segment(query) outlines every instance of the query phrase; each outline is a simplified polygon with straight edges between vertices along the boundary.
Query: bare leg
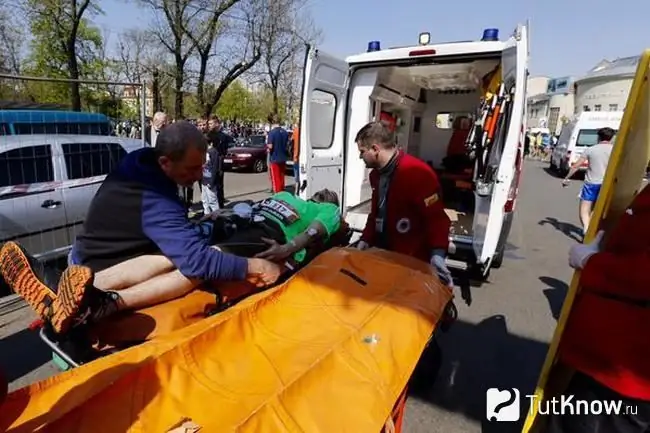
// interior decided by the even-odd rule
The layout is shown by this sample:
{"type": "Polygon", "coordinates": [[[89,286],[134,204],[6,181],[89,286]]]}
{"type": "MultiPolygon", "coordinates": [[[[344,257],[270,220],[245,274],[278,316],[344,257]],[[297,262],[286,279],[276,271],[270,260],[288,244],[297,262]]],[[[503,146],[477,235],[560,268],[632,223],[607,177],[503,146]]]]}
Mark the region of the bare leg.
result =
{"type": "Polygon", "coordinates": [[[579,214],[583,227],[583,231],[585,234],[589,226],[590,221],[593,208],[593,202],[584,200],[581,200],[579,207],[579,214]]]}
{"type": "Polygon", "coordinates": [[[160,255],[145,255],[130,259],[95,274],[94,284],[96,288],[103,290],[115,290],[117,291],[137,285],[159,275],[170,272],[175,268],[172,262],[164,256],[160,255]]]}
{"type": "Polygon", "coordinates": [[[190,279],[184,276],[179,271],[176,270],[155,276],[140,283],[119,291],[118,311],[143,308],[172,300],[184,296],[199,285],[202,281],[195,279],[190,279]]]}

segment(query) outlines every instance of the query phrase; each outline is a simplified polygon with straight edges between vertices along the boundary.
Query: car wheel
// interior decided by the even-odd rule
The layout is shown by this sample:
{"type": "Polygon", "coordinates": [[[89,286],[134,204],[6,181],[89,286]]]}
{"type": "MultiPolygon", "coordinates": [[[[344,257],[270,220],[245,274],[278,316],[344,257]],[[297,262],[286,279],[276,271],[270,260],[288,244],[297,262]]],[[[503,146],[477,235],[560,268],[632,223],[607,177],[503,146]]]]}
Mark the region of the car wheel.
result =
{"type": "Polygon", "coordinates": [[[266,171],[267,169],[265,161],[261,160],[258,160],[254,163],[253,170],[256,173],[261,173],[266,171]]]}

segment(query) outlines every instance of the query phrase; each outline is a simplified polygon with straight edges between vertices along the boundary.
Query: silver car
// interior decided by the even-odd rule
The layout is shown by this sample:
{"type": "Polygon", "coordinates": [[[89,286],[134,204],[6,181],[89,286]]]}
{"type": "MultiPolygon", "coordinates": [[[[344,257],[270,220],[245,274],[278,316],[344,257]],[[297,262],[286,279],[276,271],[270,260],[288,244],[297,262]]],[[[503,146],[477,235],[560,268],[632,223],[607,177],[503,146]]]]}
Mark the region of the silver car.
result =
{"type": "Polygon", "coordinates": [[[67,254],[85,219],[91,201],[105,177],[127,153],[143,147],[143,141],[110,136],[82,135],[29,135],[13,136],[0,136],[0,244],[11,240],[19,242],[32,254],[44,260],[59,258],[67,254]]]}

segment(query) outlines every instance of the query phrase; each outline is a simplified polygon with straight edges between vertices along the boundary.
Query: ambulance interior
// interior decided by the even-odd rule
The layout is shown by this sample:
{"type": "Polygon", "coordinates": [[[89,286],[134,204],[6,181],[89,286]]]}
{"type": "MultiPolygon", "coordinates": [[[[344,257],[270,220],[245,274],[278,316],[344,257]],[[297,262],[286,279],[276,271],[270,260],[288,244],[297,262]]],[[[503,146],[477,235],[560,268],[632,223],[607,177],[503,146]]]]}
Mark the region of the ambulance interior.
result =
{"type": "MultiPolygon", "coordinates": [[[[350,110],[348,143],[354,144],[354,135],[367,120],[384,120],[395,126],[397,145],[407,153],[422,159],[435,169],[442,186],[444,203],[452,223],[451,235],[472,237],[475,201],[473,189],[473,174],[474,164],[468,157],[465,144],[480,106],[485,81],[495,74],[500,63],[500,57],[447,64],[432,64],[417,66],[369,68],[356,71],[351,80],[351,101],[355,110],[350,110]],[[355,108],[363,106],[362,100],[369,101],[367,113],[355,108]]],[[[347,164],[359,164],[352,157],[347,164]]],[[[348,173],[355,168],[347,167],[348,173]]]]}

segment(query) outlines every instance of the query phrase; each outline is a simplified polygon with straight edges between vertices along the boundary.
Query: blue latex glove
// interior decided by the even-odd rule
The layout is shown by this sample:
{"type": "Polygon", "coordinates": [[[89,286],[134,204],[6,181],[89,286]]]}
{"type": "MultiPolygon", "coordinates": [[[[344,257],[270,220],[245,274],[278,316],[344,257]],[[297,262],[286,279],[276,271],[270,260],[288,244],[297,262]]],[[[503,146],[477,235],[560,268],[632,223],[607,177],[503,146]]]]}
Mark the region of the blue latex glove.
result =
{"type": "Polygon", "coordinates": [[[442,283],[452,288],[454,287],[453,278],[446,264],[446,251],[442,250],[434,250],[430,260],[430,263],[436,270],[439,278],[442,283]]]}

